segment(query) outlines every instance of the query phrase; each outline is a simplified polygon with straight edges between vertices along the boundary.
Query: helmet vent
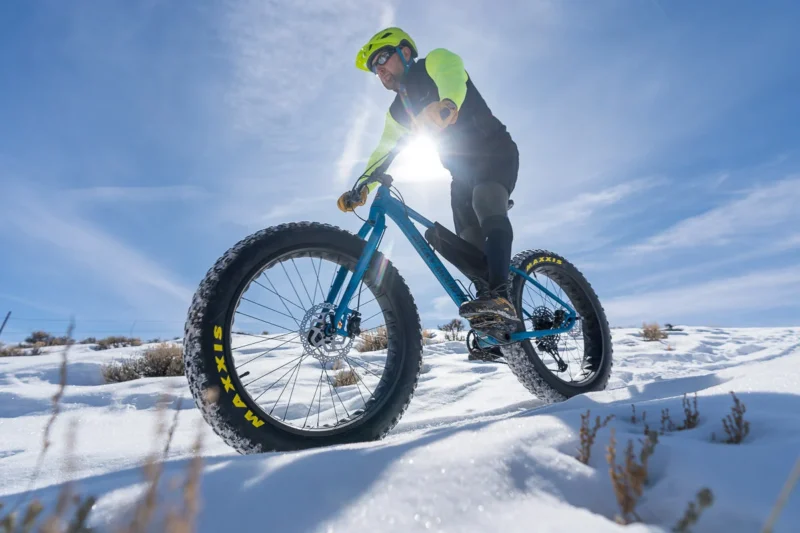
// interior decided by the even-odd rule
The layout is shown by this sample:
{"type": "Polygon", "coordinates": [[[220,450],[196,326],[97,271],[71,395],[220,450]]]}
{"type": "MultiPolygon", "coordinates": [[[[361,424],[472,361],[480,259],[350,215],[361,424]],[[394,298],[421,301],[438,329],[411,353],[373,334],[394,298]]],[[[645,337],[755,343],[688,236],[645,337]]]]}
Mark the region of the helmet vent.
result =
{"type": "Polygon", "coordinates": [[[392,35],[392,33],[391,32],[387,32],[381,36],[381,39],[384,39],[392,35]]]}

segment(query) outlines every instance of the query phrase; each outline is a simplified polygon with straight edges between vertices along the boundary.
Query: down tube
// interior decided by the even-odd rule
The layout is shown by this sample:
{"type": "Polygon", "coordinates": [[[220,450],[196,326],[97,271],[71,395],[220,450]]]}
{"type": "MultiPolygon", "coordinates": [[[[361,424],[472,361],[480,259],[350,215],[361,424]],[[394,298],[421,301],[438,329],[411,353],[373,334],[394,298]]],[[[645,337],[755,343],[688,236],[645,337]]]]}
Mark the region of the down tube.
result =
{"type": "Polygon", "coordinates": [[[470,300],[462,290],[440,260],[430,248],[427,242],[414,225],[403,213],[397,213],[393,210],[388,210],[387,215],[394,220],[430,269],[456,305],[459,306],[464,302],[470,300]]]}

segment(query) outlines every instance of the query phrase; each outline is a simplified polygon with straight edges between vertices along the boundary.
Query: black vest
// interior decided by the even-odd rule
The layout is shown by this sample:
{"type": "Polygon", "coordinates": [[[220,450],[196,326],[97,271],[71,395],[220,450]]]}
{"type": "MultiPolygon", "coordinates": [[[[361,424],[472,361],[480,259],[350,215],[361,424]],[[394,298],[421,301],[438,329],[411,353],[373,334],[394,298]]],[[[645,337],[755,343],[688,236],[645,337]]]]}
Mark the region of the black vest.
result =
{"type": "MultiPolygon", "coordinates": [[[[460,108],[457,121],[446,128],[437,137],[440,157],[444,166],[449,169],[466,157],[495,153],[503,148],[512,141],[505,125],[495,117],[477,89],[468,76],[466,96],[460,108]]],[[[403,82],[408,97],[405,105],[400,92],[395,98],[390,108],[391,115],[399,124],[411,129],[410,111],[416,116],[429,104],[440,100],[437,86],[426,70],[424,57],[411,64],[403,82]],[[411,108],[406,110],[406,104],[411,108]]]]}

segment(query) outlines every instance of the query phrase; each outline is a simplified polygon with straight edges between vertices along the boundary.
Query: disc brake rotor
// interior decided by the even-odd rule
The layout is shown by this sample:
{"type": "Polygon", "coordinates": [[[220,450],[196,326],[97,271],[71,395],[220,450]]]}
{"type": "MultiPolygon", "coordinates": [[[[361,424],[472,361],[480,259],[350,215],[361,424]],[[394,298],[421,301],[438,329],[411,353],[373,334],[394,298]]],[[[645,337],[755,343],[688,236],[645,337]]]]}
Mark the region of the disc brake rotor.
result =
{"type": "Polygon", "coordinates": [[[337,327],[333,323],[335,312],[335,305],[328,303],[322,303],[314,306],[305,313],[300,325],[300,338],[306,355],[310,355],[324,364],[344,359],[350,351],[353,341],[353,337],[344,337],[337,334],[337,327]]]}

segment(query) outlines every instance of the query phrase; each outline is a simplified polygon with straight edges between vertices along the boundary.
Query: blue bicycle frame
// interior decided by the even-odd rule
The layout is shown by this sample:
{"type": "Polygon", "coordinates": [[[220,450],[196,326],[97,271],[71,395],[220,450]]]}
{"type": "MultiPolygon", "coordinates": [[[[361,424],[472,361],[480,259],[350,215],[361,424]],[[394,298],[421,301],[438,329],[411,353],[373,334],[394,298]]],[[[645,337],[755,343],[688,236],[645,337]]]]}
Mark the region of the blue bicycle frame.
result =
{"type": "MultiPolygon", "coordinates": [[[[386,229],[386,215],[394,221],[409,240],[451,298],[457,307],[471,299],[451,275],[412,221],[418,222],[426,228],[434,227],[433,223],[403,203],[391,196],[389,187],[382,183],[370,208],[369,217],[357,235],[362,239],[368,239],[363,253],[356,265],[355,270],[336,309],[333,324],[337,324],[337,334],[348,336],[346,325],[353,311],[347,307],[371,262],[374,253],[386,229]]],[[[567,313],[563,328],[518,332],[511,335],[511,342],[563,333],[571,329],[576,321],[576,314],[573,309],[525,272],[512,266],[510,270],[524,278],[561,305],[567,313]]],[[[334,304],[348,274],[348,269],[342,265],[337,273],[326,300],[330,304],[334,304]]],[[[490,344],[502,344],[502,342],[490,336],[482,336],[482,340],[490,344]]],[[[530,319],[531,315],[527,311],[523,311],[530,319]]]]}

